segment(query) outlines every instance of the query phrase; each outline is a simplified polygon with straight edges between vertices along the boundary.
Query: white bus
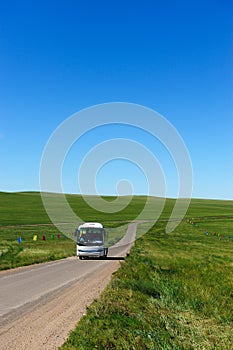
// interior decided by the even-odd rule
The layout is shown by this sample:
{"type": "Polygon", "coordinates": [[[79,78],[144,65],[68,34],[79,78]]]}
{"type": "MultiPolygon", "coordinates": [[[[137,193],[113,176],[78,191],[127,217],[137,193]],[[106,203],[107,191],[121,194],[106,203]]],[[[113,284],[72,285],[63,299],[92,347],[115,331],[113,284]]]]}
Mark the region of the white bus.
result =
{"type": "Polygon", "coordinates": [[[107,242],[107,237],[106,232],[102,224],[95,222],[88,222],[80,225],[76,231],[77,241],[76,240],[77,246],[77,255],[80,259],[84,259],[90,257],[101,257],[106,258],[108,253],[107,242]]]}

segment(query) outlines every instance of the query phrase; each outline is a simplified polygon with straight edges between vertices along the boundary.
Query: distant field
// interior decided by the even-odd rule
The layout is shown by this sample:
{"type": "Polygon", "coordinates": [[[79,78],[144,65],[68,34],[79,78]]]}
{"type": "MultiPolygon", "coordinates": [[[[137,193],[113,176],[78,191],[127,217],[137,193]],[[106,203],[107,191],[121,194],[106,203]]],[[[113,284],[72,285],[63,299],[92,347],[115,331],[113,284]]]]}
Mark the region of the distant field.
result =
{"type": "MultiPolygon", "coordinates": [[[[6,193],[0,191],[0,269],[4,269],[57,259],[74,255],[76,249],[75,242],[65,237],[58,230],[51,222],[43,206],[40,193],[34,192],[6,193]],[[19,238],[23,239],[21,243],[17,242],[19,238]],[[37,241],[32,239],[37,234],[37,241]],[[44,234],[46,240],[41,240],[44,234]]],[[[124,234],[120,226],[135,219],[142,210],[145,204],[147,198],[142,196],[136,196],[124,210],[111,214],[101,212],[89,207],[80,195],[67,195],[67,199],[71,207],[83,221],[100,221],[109,229],[110,235],[110,244],[112,244],[124,234]],[[117,237],[111,235],[110,227],[119,227],[117,237]]],[[[208,223],[208,218],[217,216],[219,221],[222,217],[223,225],[225,222],[225,218],[232,215],[233,209],[233,201],[227,201],[205,200],[193,199],[186,216],[189,217],[198,217],[208,223]]],[[[167,199],[162,213],[160,219],[167,220],[170,215],[175,202],[174,199],[167,199]]],[[[152,212],[148,214],[148,219],[153,218],[154,212],[161,201],[159,198],[150,198],[152,212]]],[[[112,202],[116,197],[104,197],[107,201],[112,202]]],[[[98,197],[92,197],[93,204],[98,201],[98,197]]],[[[78,223],[74,223],[71,232],[77,227],[78,223]]],[[[124,197],[120,200],[124,203],[124,197]]],[[[209,225],[210,227],[212,222],[210,219],[209,225]]],[[[141,231],[141,235],[143,232],[143,225],[141,231]]],[[[55,195],[58,199],[60,195],[55,195]]]]}
{"type": "MultiPolygon", "coordinates": [[[[28,192],[10,193],[0,192],[0,226],[27,224],[43,224],[50,223],[50,220],[43,206],[40,193],[36,192],[28,192]]],[[[74,211],[85,221],[91,220],[104,222],[115,221],[128,221],[135,219],[141,211],[145,204],[147,198],[143,196],[135,196],[129,205],[124,210],[111,214],[100,212],[88,206],[80,195],[67,195],[67,200],[74,211]]],[[[192,199],[191,203],[186,216],[194,217],[217,216],[222,216],[233,215],[233,201],[214,200],[192,199]]],[[[175,200],[173,199],[166,199],[165,207],[161,215],[161,219],[167,219],[171,213],[175,200]]],[[[151,198],[152,208],[156,209],[156,205],[162,200],[158,198],[151,198]]],[[[111,202],[116,198],[114,197],[102,197],[111,202]]],[[[93,197],[93,202],[98,201],[98,197],[93,197]]],[[[152,219],[154,212],[153,214],[146,219],[152,219]]]]}

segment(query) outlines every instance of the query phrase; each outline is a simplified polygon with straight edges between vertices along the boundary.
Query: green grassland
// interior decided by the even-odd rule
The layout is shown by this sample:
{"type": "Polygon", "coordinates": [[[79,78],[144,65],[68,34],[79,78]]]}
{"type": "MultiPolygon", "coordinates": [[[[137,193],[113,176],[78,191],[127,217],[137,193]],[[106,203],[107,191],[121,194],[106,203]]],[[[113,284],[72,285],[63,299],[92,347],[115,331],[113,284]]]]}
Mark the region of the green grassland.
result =
{"type": "MultiPolygon", "coordinates": [[[[215,231],[230,232],[233,237],[233,218],[204,221],[206,228],[210,222],[211,229],[208,235],[198,226],[183,221],[172,234],[165,234],[165,222],[159,222],[146,234],[137,240],[129,255],[114,275],[111,282],[100,298],[92,303],[87,312],[62,348],[62,350],[87,349],[162,349],[224,349],[228,350],[232,349],[233,339],[232,327],[233,323],[233,238],[214,236],[215,231]]],[[[199,221],[201,227],[203,222],[199,221]]]]}
{"type": "MultiPolygon", "coordinates": [[[[232,329],[233,319],[233,201],[227,201],[192,199],[185,217],[178,227],[170,234],[165,233],[166,221],[169,217],[175,202],[175,199],[167,199],[159,221],[146,233],[145,223],[138,226],[139,237],[130,253],[113,277],[111,282],[98,301],[94,302],[61,349],[162,349],[232,349],[233,339],[232,329]]],[[[67,257],[75,254],[75,242],[61,234],[55,226],[51,223],[45,210],[39,193],[27,192],[23,193],[0,193],[0,268],[4,269],[67,257]],[[23,243],[17,243],[20,236],[23,243]],[[32,240],[37,234],[37,241],[32,240]],[[44,234],[46,240],[41,240],[44,234]]],[[[77,195],[67,195],[67,200],[72,208],[83,221],[101,221],[107,229],[117,227],[122,236],[121,225],[136,219],[146,203],[146,197],[134,197],[125,209],[112,214],[103,213],[88,207],[82,197],[77,195]]],[[[150,198],[152,213],[162,199],[150,198]]],[[[104,200],[113,202],[116,197],[108,197],[104,200]]],[[[111,237],[112,242],[117,238],[111,237]]]]}
{"type": "Polygon", "coordinates": [[[8,226],[0,228],[0,270],[49,261],[60,259],[74,255],[76,247],[74,242],[62,234],[52,225],[39,225],[37,226],[26,225],[11,227],[8,226]],[[22,240],[22,243],[18,243],[19,236],[22,240]],[[37,236],[37,240],[35,242],[32,238],[37,236]],[[45,240],[42,239],[44,235],[45,240]]]}
{"type": "MultiPolygon", "coordinates": [[[[75,255],[76,246],[74,241],[68,238],[65,238],[51,222],[43,206],[40,193],[36,192],[30,192],[8,193],[0,192],[0,269],[6,269],[41,262],[59,259],[70,256],[75,255]],[[37,241],[33,241],[34,234],[38,237],[37,241]],[[20,236],[23,243],[17,243],[20,236]],[[47,240],[42,241],[43,234],[47,240]]],[[[109,244],[113,244],[124,234],[125,224],[137,218],[139,213],[143,210],[148,197],[140,196],[135,196],[130,203],[124,209],[111,214],[105,213],[94,209],[88,206],[84,199],[79,195],[66,195],[67,200],[74,212],[84,221],[98,221],[102,222],[109,232],[109,244]],[[111,233],[113,227],[118,229],[111,233]]],[[[232,215],[233,201],[200,200],[198,199],[193,199],[187,213],[187,217],[201,217],[201,226],[203,221],[211,227],[211,219],[208,223],[208,218],[215,217],[221,218],[225,226],[225,218],[232,215]]],[[[175,199],[166,199],[164,207],[160,219],[164,220],[168,219],[170,215],[175,202],[175,199]]],[[[150,202],[151,212],[148,213],[147,219],[153,218],[154,212],[164,199],[156,198],[149,198],[150,202]]],[[[114,203],[115,197],[104,197],[104,199],[110,203],[114,203]]],[[[124,206],[127,198],[121,197],[120,206],[124,206]]],[[[73,223],[73,227],[70,233],[72,234],[79,223],[73,223]]],[[[138,230],[142,235],[145,226],[141,225],[138,230]]],[[[60,194],[51,194],[53,197],[59,201],[60,194]]],[[[91,197],[92,203],[98,202],[98,197],[91,197]]]]}
{"type": "MultiPolygon", "coordinates": [[[[49,224],[50,220],[43,206],[40,193],[36,192],[26,192],[10,193],[0,192],[0,226],[34,224],[49,224]]],[[[66,195],[67,200],[74,212],[84,221],[89,221],[89,220],[105,222],[113,221],[117,222],[134,220],[144,207],[147,199],[145,196],[135,196],[127,207],[110,215],[110,214],[95,210],[87,205],[82,196],[78,195],[66,195]]],[[[187,212],[187,217],[223,216],[232,215],[233,207],[233,201],[192,199],[190,206],[187,212]]],[[[173,207],[175,203],[175,199],[166,199],[164,208],[161,215],[160,219],[167,219],[171,213],[173,207]]],[[[155,198],[151,197],[151,208],[156,211],[157,206],[165,199],[155,198]]],[[[113,202],[116,197],[103,197],[106,201],[113,202]]],[[[149,213],[147,219],[153,219],[154,214],[154,213],[149,213]]],[[[93,204],[98,201],[98,197],[93,197],[93,204]]],[[[122,197],[122,202],[124,205],[124,197],[122,197]]],[[[59,194],[54,195],[59,199],[59,194]]]]}

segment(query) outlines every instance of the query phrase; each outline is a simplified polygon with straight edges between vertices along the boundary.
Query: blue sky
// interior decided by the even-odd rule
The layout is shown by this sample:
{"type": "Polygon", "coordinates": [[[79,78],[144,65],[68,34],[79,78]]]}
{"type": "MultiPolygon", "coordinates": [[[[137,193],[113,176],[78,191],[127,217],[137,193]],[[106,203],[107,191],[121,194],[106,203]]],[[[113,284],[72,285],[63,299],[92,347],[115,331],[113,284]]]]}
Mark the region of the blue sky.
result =
{"type": "MultiPolygon", "coordinates": [[[[154,109],[166,118],[179,132],[189,151],[193,167],[194,180],[193,197],[208,198],[233,199],[233,172],[232,151],[233,147],[232,52],[232,1],[111,1],[12,1],[0,2],[0,152],[1,160],[0,191],[39,190],[39,170],[43,149],[54,130],[67,118],[81,109],[97,104],[116,101],[135,103],[154,109]]],[[[147,134],[123,127],[110,126],[91,132],[71,150],[64,163],[64,192],[77,193],[79,189],[77,183],[77,170],[85,154],[97,143],[105,141],[110,137],[127,137],[140,142],[149,148],[159,160],[163,169],[167,185],[166,195],[171,197],[177,195],[177,176],[174,165],[168,154],[159,143],[153,144],[147,134]]],[[[115,193],[115,185],[119,179],[128,178],[137,194],[146,193],[145,176],[135,164],[117,159],[102,168],[97,177],[97,187],[100,193],[108,194],[115,193]]]]}

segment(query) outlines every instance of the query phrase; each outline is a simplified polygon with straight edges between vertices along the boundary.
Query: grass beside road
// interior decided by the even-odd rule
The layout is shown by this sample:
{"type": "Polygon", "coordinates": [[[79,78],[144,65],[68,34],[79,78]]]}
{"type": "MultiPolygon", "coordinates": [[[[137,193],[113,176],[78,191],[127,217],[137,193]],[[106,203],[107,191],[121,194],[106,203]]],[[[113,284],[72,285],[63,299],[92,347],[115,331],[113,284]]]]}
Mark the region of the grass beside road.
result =
{"type": "Polygon", "coordinates": [[[49,226],[39,225],[38,226],[4,227],[0,228],[0,270],[2,270],[49,261],[55,260],[75,255],[75,251],[76,247],[74,242],[68,238],[65,238],[53,225],[49,226]],[[22,243],[17,242],[19,237],[22,239],[22,243]],[[37,239],[35,242],[32,238],[37,235],[37,239]],[[44,235],[45,240],[41,240],[44,235]]]}
{"type": "MultiPolygon", "coordinates": [[[[98,301],[94,301],[61,350],[88,349],[162,349],[206,349],[221,349],[228,350],[232,349],[233,339],[232,327],[233,319],[233,281],[232,277],[233,267],[233,238],[222,238],[212,234],[206,235],[200,222],[200,228],[184,221],[172,234],[165,234],[165,224],[160,222],[155,225],[151,230],[137,241],[130,254],[115,274],[111,282],[98,301]]],[[[215,219],[204,224],[212,223],[210,233],[221,230],[231,232],[233,237],[232,219],[219,220],[215,219]]]]}

